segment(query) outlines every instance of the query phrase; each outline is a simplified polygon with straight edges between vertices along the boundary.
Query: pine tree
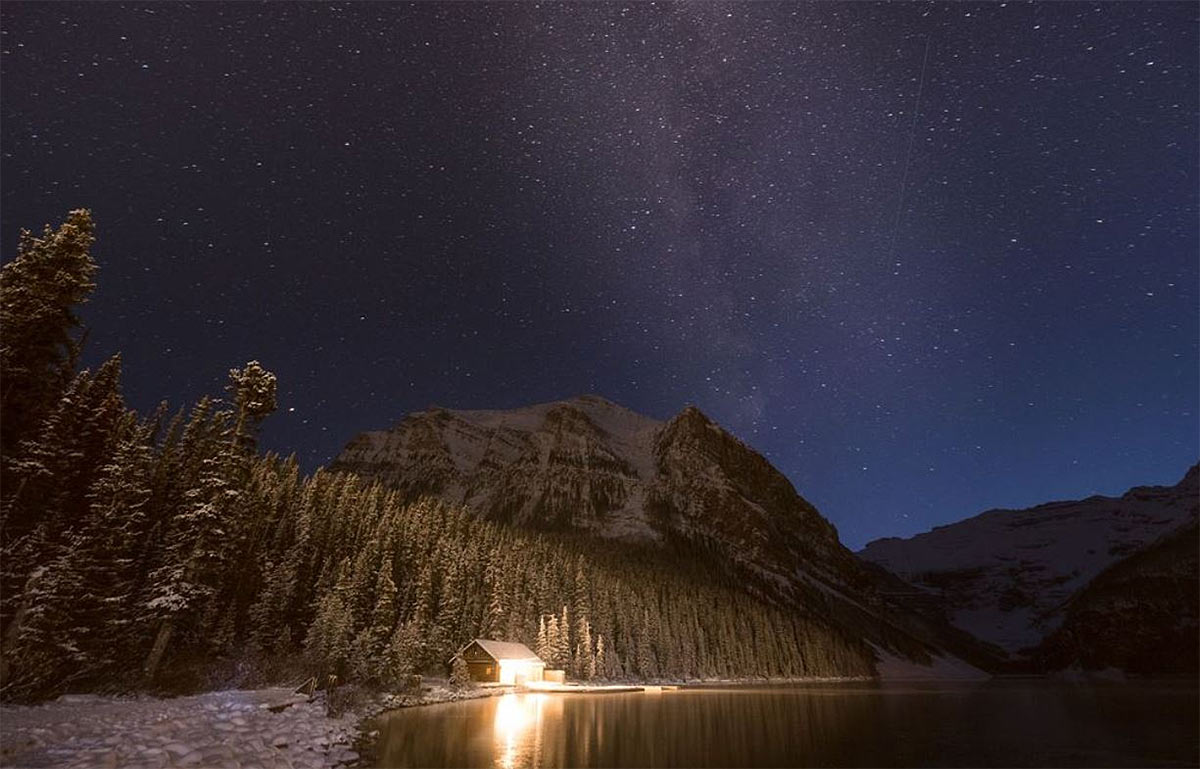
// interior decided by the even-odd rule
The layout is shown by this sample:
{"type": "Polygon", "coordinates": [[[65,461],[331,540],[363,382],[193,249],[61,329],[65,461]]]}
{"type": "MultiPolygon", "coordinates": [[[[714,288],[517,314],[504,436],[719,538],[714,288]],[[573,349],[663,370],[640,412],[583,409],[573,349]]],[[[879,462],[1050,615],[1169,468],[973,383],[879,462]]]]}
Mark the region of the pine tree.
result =
{"type": "Polygon", "coordinates": [[[458,688],[468,687],[471,683],[471,681],[468,664],[460,657],[455,657],[452,663],[449,681],[451,686],[458,688]]]}
{"type": "Polygon", "coordinates": [[[94,375],[85,370],[75,377],[42,424],[35,438],[24,444],[21,459],[10,461],[8,478],[13,487],[3,504],[5,539],[28,533],[34,526],[44,523],[49,526],[49,534],[52,538],[82,517],[87,506],[87,495],[102,466],[110,460],[115,446],[118,425],[126,415],[120,392],[120,358],[118,354],[105,362],[94,375]]]}
{"type": "Polygon", "coordinates": [[[146,479],[152,458],[148,444],[150,429],[129,415],[122,428],[118,451],[102,469],[90,495],[90,506],[85,518],[72,529],[59,556],[46,566],[33,594],[28,617],[15,632],[16,643],[5,652],[15,666],[17,691],[35,692],[114,674],[137,631],[132,596],[137,575],[136,567],[145,532],[145,507],[150,495],[146,479]]]}
{"type": "Polygon", "coordinates": [[[559,652],[561,647],[560,640],[560,634],[558,618],[555,614],[550,614],[546,623],[546,656],[542,658],[546,661],[548,668],[557,669],[561,667],[559,652]]]}
{"type": "Polygon", "coordinates": [[[609,678],[609,672],[608,661],[605,650],[604,638],[601,634],[597,636],[595,655],[592,660],[592,665],[590,671],[592,679],[598,677],[609,678]]]}
{"type": "Polygon", "coordinates": [[[573,663],[573,670],[576,677],[587,680],[596,677],[596,664],[592,649],[591,632],[590,624],[585,619],[580,625],[577,636],[577,640],[573,663]]]}
{"type": "Polygon", "coordinates": [[[244,370],[231,369],[229,387],[235,406],[234,425],[225,443],[202,461],[198,484],[185,493],[185,508],[176,519],[165,548],[165,561],[151,577],[150,591],[144,605],[149,616],[158,620],[158,632],[144,667],[147,679],[152,681],[177,627],[219,616],[210,609],[210,603],[219,592],[224,568],[228,562],[227,539],[241,523],[245,508],[244,491],[249,469],[246,449],[253,444],[254,432],[261,421],[274,408],[275,377],[252,360],[244,370]]]}
{"type": "Polygon", "coordinates": [[[577,558],[573,587],[574,593],[573,604],[575,623],[575,643],[571,666],[572,674],[578,678],[589,679],[595,675],[592,657],[591,625],[590,618],[591,613],[590,584],[583,558],[577,558]]]}
{"type": "Polygon", "coordinates": [[[502,552],[498,547],[493,547],[488,551],[484,580],[487,598],[487,603],[482,624],[480,635],[485,638],[494,638],[503,636],[506,622],[506,613],[504,596],[503,571],[501,560],[502,552]]]}
{"type": "Polygon", "coordinates": [[[381,647],[391,634],[394,628],[397,616],[397,608],[396,603],[397,591],[390,568],[386,567],[380,570],[375,592],[376,600],[371,617],[371,626],[376,645],[381,647]]]}
{"type": "MultiPolygon", "coordinates": [[[[3,578],[0,600],[5,627],[5,654],[12,646],[21,629],[14,617],[18,605],[30,606],[32,599],[21,589],[35,569],[42,569],[57,557],[64,545],[60,538],[59,523],[68,518],[64,511],[70,489],[62,485],[76,459],[72,444],[81,430],[86,395],[94,378],[86,369],[75,377],[43,424],[36,439],[29,442],[20,461],[10,463],[3,488],[5,495],[0,513],[0,535],[3,539],[3,557],[0,562],[3,578]]],[[[26,609],[21,618],[30,616],[26,609]]]]}
{"type": "Polygon", "coordinates": [[[553,652],[556,668],[569,669],[571,661],[570,627],[569,610],[565,604],[561,611],[561,617],[558,623],[558,633],[556,637],[553,652]]]}
{"type": "Polygon", "coordinates": [[[549,640],[548,629],[545,615],[540,615],[535,651],[537,656],[549,664],[551,659],[551,648],[549,640]]]}
{"type": "Polygon", "coordinates": [[[637,637],[636,656],[636,663],[638,674],[644,678],[658,678],[659,672],[651,638],[651,627],[648,608],[644,613],[643,623],[637,637]]]}
{"type": "Polygon", "coordinates": [[[260,651],[270,651],[274,649],[286,650],[285,640],[291,639],[291,618],[290,613],[299,581],[299,561],[302,549],[298,545],[289,549],[281,558],[280,562],[269,560],[264,564],[263,585],[251,610],[251,638],[260,651]]]}
{"type": "Polygon", "coordinates": [[[360,551],[354,561],[350,583],[346,592],[345,599],[352,614],[356,627],[369,622],[375,584],[379,577],[379,553],[375,547],[369,545],[360,551]]]}
{"type": "Polygon", "coordinates": [[[410,620],[399,625],[390,638],[386,653],[387,667],[395,676],[397,681],[403,680],[406,676],[419,672],[422,668],[422,661],[426,655],[425,646],[426,626],[418,620],[410,620]]]}
{"type": "Polygon", "coordinates": [[[89,253],[94,240],[94,227],[90,211],[79,209],[69,212],[66,221],[56,229],[46,225],[40,238],[25,229],[21,232],[17,256],[0,270],[0,366],[5,380],[0,392],[0,445],[6,457],[19,449],[60,397],[72,375],[80,346],[73,333],[80,325],[73,308],[85,301],[94,289],[93,279],[97,268],[89,253]]]}
{"type": "Polygon", "coordinates": [[[305,641],[305,651],[318,677],[329,674],[345,677],[355,635],[351,613],[344,596],[348,589],[348,579],[343,577],[336,588],[321,599],[318,609],[305,641]]]}
{"type": "Polygon", "coordinates": [[[277,385],[275,375],[267,370],[256,360],[252,360],[242,369],[231,369],[229,373],[229,383],[226,390],[232,395],[236,418],[233,435],[236,447],[246,452],[253,451],[258,424],[276,410],[276,393],[277,385]]]}
{"type": "Polygon", "coordinates": [[[19,633],[19,628],[7,627],[17,607],[26,601],[19,591],[33,569],[52,562],[78,538],[77,530],[89,518],[89,494],[105,466],[112,461],[122,425],[129,423],[120,395],[120,359],[115,355],[93,375],[87,370],[76,376],[43,424],[37,438],[28,442],[22,458],[10,464],[7,476],[14,489],[5,497],[0,531],[3,535],[3,554],[0,558],[0,614],[4,619],[6,644],[12,645],[8,637],[19,633]]]}

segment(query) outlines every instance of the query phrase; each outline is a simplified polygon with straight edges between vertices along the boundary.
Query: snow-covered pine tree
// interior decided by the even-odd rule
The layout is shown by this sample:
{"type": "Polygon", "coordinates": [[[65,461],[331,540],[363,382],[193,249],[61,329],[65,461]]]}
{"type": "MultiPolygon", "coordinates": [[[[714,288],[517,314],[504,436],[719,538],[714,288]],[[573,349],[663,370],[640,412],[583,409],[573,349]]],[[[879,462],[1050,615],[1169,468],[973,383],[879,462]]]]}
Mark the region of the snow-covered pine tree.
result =
{"type": "Polygon", "coordinates": [[[503,552],[497,547],[491,547],[486,557],[487,563],[484,574],[484,584],[487,596],[487,603],[480,633],[481,637],[488,638],[503,637],[506,623],[504,572],[502,565],[503,552]]]}
{"type": "Polygon", "coordinates": [[[607,665],[607,672],[605,677],[609,679],[625,678],[632,674],[631,673],[615,648],[610,651],[606,651],[605,657],[607,665]]]}
{"type": "Polygon", "coordinates": [[[305,651],[314,672],[321,678],[329,674],[345,676],[355,634],[352,614],[346,599],[350,582],[350,565],[347,557],[339,571],[343,574],[334,589],[321,598],[316,614],[305,641],[305,651]]]}
{"type": "Polygon", "coordinates": [[[603,635],[598,635],[597,637],[595,654],[592,659],[592,666],[590,670],[592,678],[609,678],[609,673],[608,660],[606,654],[603,635]]]}
{"type": "Polygon", "coordinates": [[[535,654],[544,661],[549,663],[551,655],[551,650],[549,640],[548,629],[545,614],[539,617],[539,624],[535,649],[535,654]]]}
{"type": "Polygon", "coordinates": [[[279,639],[281,631],[285,625],[282,619],[295,582],[294,563],[287,560],[279,563],[272,559],[266,559],[263,564],[263,574],[262,587],[250,611],[250,628],[251,640],[259,652],[269,652],[275,649],[279,639]]]}
{"type": "Polygon", "coordinates": [[[231,369],[229,373],[229,382],[226,389],[232,397],[236,419],[233,431],[233,439],[235,446],[245,452],[252,452],[255,448],[257,429],[262,420],[275,411],[277,405],[276,398],[277,383],[275,375],[266,369],[256,360],[252,360],[242,369],[231,369]]]}
{"type": "Polygon", "coordinates": [[[549,614],[546,624],[546,655],[543,659],[551,669],[556,669],[560,667],[559,652],[561,647],[559,623],[557,615],[549,614]]]}
{"type": "Polygon", "coordinates": [[[410,620],[400,624],[389,639],[386,655],[388,673],[393,676],[395,681],[401,681],[407,676],[419,672],[422,668],[422,660],[426,657],[425,642],[427,627],[418,620],[410,620]]]}
{"type": "Polygon", "coordinates": [[[352,677],[358,681],[378,685],[389,677],[387,648],[394,629],[396,616],[396,589],[390,574],[390,568],[381,568],[379,572],[375,591],[376,601],[368,622],[356,635],[350,654],[350,665],[352,677]]]}
{"type": "Polygon", "coordinates": [[[372,607],[374,587],[379,577],[380,554],[373,542],[359,551],[353,562],[350,583],[346,592],[345,599],[354,619],[355,626],[360,627],[369,622],[372,607]]]}
{"type": "Polygon", "coordinates": [[[440,548],[450,562],[446,565],[439,593],[439,603],[429,641],[433,657],[425,662],[430,665],[449,659],[464,637],[469,634],[463,623],[464,608],[468,570],[462,556],[464,551],[456,547],[451,546],[440,548]]]}
{"type": "Polygon", "coordinates": [[[395,627],[397,615],[397,608],[396,604],[397,590],[391,574],[390,565],[385,565],[380,569],[375,592],[376,600],[371,616],[371,628],[377,647],[381,647],[390,636],[395,627]]]}
{"type": "Polygon", "coordinates": [[[38,238],[26,229],[21,232],[16,257],[0,270],[0,352],[0,367],[6,380],[0,396],[0,448],[6,461],[40,425],[72,377],[80,346],[74,334],[80,325],[74,307],[86,301],[95,287],[93,280],[97,267],[89,253],[95,238],[91,211],[79,209],[70,211],[65,222],[54,230],[47,224],[38,238]]]}
{"type": "Polygon", "coordinates": [[[36,436],[23,447],[20,458],[10,462],[8,477],[13,486],[3,502],[4,537],[19,537],[39,525],[46,525],[48,539],[53,540],[84,515],[89,491],[102,466],[110,460],[115,446],[117,427],[126,414],[120,392],[120,356],[116,355],[104,363],[94,375],[86,369],[75,377],[42,424],[36,436]]]}
{"type": "Polygon", "coordinates": [[[421,566],[413,587],[413,595],[411,596],[412,616],[423,624],[428,625],[432,623],[436,600],[434,580],[435,572],[433,558],[428,558],[421,566]]]}
{"type": "Polygon", "coordinates": [[[558,632],[553,653],[556,667],[566,670],[570,669],[571,663],[570,617],[568,607],[564,605],[561,610],[561,616],[558,623],[558,632]]]}
{"type": "MultiPolygon", "coordinates": [[[[89,495],[104,466],[111,462],[122,424],[133,425],[133,418],[126,415],[119,392],[120,359],[115,355],[93,375],[87,370],[76,376],[43,424],[38,437],[27,444],[22,458],[10,464],[8,478],[15,485],[4,501],[1,529],[4,544],[0,560],[0,615],[5,623],[3,655],[11,649],[22,629],[11,622],[21,605],[34,606],[35,598],[22,596],[22,588],[34,570],[56,561],[78,542],[81,528],[89,518],[89,495]]],[[[43,590],[60,579],[48,573],[43,590]]],[[[50,593],[40,593],[40,601],[50,593]]],[[[6,675],[11,666],[3,665],[6,675]]]]}
{"type": "Polygon", "coordinates": [[[643,614],[643,620],[637,636],[636,655],[636,665],[638,674],[644,678],[655,678],[659,677],[659,672],[652,642],[652,628],[648,609],[644,609],[643,614]]]}
{"type": "Polygon", "coordinates": [[[573,670],[576,677],[587,680],[595,677],[596,671],[595,659],[592,648],[590,623],[584,620],[579,625],[575,652],[573,660],[573,670]]]}
{"type": "Polygon", "coordinates": [[[29,605],[32,599],[24,595],[23,587],[35,569],[42,569],[59,555],[63,545],[51,520],[64,518],[66,492],[57,481],[66,476],[74,459],[71,443],[80,432],[86,395],[93,381],[92,372],[85,370],[76,375],[43,423],[37,437],[29,442],[20,461],[10,461],[3,488],[5,493],[0,511],[0,535],[3,539],[3,556],[0,560],[0,572],[3,576],[0,592],[0,613],[5,629],[5,652],[12,645],[19,630],[12,622],[18,605],[29,605]]]}
{"type": "Polygon", "coordinates": [[[59,556],[42,569],[44,579],[39,580],[30,602],[31,611],[16,635],[17,643],[6,651],[12,664],[11,692],[51,694],[59,687],[114,676],[139,638],[132,596],[146,530],[145,508],[149,498],[148,478],[152,457],[149,445],[150,425],[138,424],[134,415],[129,413],[120,429],[119,447],[110,462],[106,463],[91,491],[89,510],[70,532],[59,556]]]}
{"type": "Polygon", "coordinates": [[[451,665],[451,671],[449,679],[450,685],[457,688],[463,688],[471,685],[471,680],[467,663],[460,657],[455,657],[451,665]]]}
{"type": "Polygon", "coordinates": [[[590,583],[582,554],[576,560],[573,583],[574,639],[573,654],[571,660],[571,671],[575,677],[587,679],[593,676],[595,671],[588,672],[592,667],[591,612],[590,583]]]}
{"type": "Polygon", "coordinates": [[[209,606],[220,591],[225,566],[229,560],[227,540],[240,526],[246,510],[245,488],[248,477],[250,457],[246,452],[254,444],[254,435],[263,418],[275,408],[275,376],[252,360],[243,370],[231,369],[228,389],[233,397],[234,411],[220,420],[227,424],[232,420],[233,426],[215,452],[203,458],[197,485],[185,492],[185,505],[168,532],[163,563],[151,576],[144,607],[148,615],[156,621],[158,629],[144,668],[147,681],[153,679],[176,629],[196,624],[202,617],[211,621],[200,630],[213,630],[211,620],[221,616],[209,606]]]}
{"type": "Polygon", "coordinates": [[[152,443],[153,423],[137,424],[131,412],[112,460],[103,467],[90,495],[89,529],[84,529],[76,551],[91,598],[78,597],[74,614],[93,630],[87,644],[93,648],[90,663],[99,669],[115,665],[126,675],[130,654],[144,634],[145,624],[136,604],[136,594],[147,550],[151,546],[149,509],[152,499],[151,477],[155,460],[152,443]]]}

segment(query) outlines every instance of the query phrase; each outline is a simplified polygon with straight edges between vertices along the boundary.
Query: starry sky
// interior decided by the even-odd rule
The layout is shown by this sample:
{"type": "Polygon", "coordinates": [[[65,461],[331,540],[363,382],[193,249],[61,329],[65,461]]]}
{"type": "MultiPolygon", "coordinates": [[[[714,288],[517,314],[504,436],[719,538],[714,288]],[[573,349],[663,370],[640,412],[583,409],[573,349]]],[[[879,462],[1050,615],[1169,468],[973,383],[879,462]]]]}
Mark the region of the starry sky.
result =
{"type": "Polygon", "coordinates": [[[1198,457],[1197,5],[1193,3],[696,3],[150,4],[5,2],[0,9],[0,244],[11,259],[20,228],[59,222],[70,207],[91,207],[98,224],[99,288],[82,315],[90,329],[86,363],[122,351],[128,402],[140,410],[220,392],[228,368],[257,358],[280,377],[280,409],[265,425],[262,443],[313,468],[328,462],[357,431],[382,428],[431,403],[456,408],[510,407],[593,392],[660,419],[693,403],[768,457],[835,525],[852,549],[877,536],[906,535],[983,511],[1177,481],[1198,457]]]}

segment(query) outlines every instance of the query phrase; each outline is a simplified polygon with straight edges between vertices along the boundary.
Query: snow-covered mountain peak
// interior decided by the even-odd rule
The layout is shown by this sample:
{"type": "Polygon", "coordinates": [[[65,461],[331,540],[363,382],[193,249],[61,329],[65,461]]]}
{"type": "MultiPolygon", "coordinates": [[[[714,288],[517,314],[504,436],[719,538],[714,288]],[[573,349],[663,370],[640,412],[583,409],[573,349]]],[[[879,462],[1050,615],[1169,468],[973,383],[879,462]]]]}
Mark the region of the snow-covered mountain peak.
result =
{"type": "Polygon", "coordinates": [[[521,432],[534,432],[545,427],[547,420],[561,419],[564,413],[578,413],[584,415],[591,423],[605,432],[618,438],[627,438],[635,434],[661,428],[661,422],[639,414],[597,395],[588,394],[558,401],[553,401],[504,410],[495,409],[479,410],[455,409],[436,407],[411,414],[408,418],[458,419],[484,429],[503,429],[521,432]]]}

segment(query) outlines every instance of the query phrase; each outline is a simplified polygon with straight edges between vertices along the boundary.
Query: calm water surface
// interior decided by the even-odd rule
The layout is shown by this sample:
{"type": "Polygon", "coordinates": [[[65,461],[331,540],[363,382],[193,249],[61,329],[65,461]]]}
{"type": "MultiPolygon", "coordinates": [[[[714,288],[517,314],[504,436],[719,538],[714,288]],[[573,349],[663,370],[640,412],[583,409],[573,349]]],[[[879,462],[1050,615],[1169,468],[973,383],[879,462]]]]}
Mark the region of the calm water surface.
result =
{"type": "Polygon", "coordinates": [[[518,694],[395,711],[378,719],[380,767],[638,767],[929,766],[1195,766],[1200,762],[1198,686],[1178,683],[1087,685],[1012,680],[972,684],[853,684],[750,688],[719,688],[620,694],[518,694]]]}

